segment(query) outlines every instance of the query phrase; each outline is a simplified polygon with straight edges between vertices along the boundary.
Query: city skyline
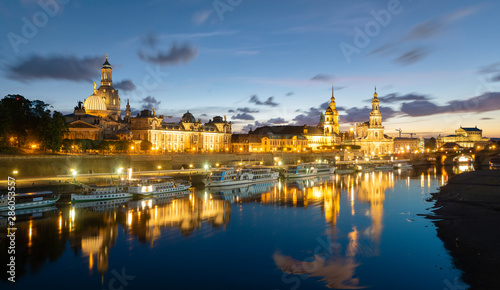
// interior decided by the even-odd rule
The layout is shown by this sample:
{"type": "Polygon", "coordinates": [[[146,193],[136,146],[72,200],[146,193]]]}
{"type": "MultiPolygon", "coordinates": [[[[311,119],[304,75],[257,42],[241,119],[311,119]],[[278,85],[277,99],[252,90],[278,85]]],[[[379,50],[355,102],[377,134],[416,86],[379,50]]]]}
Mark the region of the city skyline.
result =
{"type": "Polygon", "coordinates": [[[243,1],[174,1],[166,2],[158,1],[120,6],[115,1],[99,2],[63,1],[24,1],[0,5],[5,23],[0,29],[5,38],[2,47],[2,64],[5,70],[1,77],[3,95],[20,94],[30,99],[40,99],[66,114],[72,112],[75,105],[92,94],[92,83],[100,80],[99,70],[107,54],[114,70],[113,81],[122,101],[122,112],[128,98],[134,111],[154,107],[158,113],[178,119],[188,110],[205,122],[216,115],[226,115],[233,124],[234,132],[266,125],[308,124],[315,125],[319,122],[319,114],[328,107],[333,81],[341,130],[346,130],[357,122],[368,121],[371,96],[376,85],[386,134],[397,137],[397,128],[423,136],[451,135],[460,126],[482,128],[486,137],[500,137],[500,130],[495,124],[500,106],[500,64],[494,48],[497,40],[488,37],[488,28],[499,24],[493,13],[500,5],[492,1],[470,4],[464,0],[436,4],[429,1],[380,1],[349,4],[320,1],[309,3],[276,1],[272,3],[243,1]]]}

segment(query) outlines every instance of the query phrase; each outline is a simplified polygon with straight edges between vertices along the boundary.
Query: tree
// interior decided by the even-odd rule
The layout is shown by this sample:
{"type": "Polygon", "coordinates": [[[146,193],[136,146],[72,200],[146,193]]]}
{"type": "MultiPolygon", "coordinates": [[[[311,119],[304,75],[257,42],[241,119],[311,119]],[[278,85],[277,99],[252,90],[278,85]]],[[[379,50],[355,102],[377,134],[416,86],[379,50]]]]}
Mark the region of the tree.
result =
{"type": "Polygon", "coordinates": [[[424,143],[425,149],[429,149],[430,151],[434,151],[436,148],[436,139],[433,137],[430,138],[425,140],[424,143]]]}
{"type": "Polygon", "coordinates": [[[147,140],[143,140],[141,143],[141,150],[146,151],[147,151],[151,150],[152,146],[152,143],[151,142],[147,140]]]}

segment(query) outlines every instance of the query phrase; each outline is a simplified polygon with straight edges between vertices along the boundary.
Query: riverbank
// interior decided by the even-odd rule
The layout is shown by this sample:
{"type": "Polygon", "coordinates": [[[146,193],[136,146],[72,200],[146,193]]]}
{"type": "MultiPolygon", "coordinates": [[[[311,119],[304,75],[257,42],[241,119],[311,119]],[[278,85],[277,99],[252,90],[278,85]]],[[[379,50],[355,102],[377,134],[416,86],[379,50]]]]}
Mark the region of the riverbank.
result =
{"type": "Polygon", "coordinates": [[[493,170],[489,171],[481,171],[467,172],[456,176],[450,179],[447,185],[443,186],[440,192],[433,194],[433,199],[436,200],[434,212],[435,216],[429,216],[434,222],[437,228],[437,235],[443,242],[445,247],[453,257],[455,266],[463,271],[462,280],[471,286],[471,289],[498,289],[500,282],[500,247],[500,234],[499,230],[500,220],[500,170],[493,170]]]}

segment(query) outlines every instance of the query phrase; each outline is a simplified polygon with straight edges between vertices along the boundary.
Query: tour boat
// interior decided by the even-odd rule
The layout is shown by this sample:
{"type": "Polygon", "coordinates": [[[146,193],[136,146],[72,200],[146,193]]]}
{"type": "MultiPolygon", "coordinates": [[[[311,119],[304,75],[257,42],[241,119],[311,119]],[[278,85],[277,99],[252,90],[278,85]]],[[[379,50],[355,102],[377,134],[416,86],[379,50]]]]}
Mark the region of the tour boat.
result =
{"type": "Polygon", "coordinates": [[[394,169],[406,169],[408,170],[413,168],[411,164],[404,162],[400,163],[395,163],[394,165],[394,169]]]}
{"type": "Polygon", "coordinates": [[[305,164],[293,165],[288,165],[284,174],[285,178],[298,178],[314,176],[326,174],[333,174],[335,171],[335,167],[331,167],[325,163],[303,163],[305,164]]]}
{"type": "Polygon", "coordinates": [[[353,165],[346,165],[348,166],[342,165],[338,165],[340,166],[336,168],[335,173],[338,174],[349,174],[357,172],[353,165]]]}
{"type": "Polygon", "coordinates": [[[181,191],[187,190],[191,187],[191,183],[188,181],[175,181],[172,177],[166,176],[159,177],[148,177],[128,180],[128,193],[139,195],[145,195],[160,194],[181,191]]]}
{"type": "Polygon", "coordinates": [[[212,190],[208,192],[212,195],[217,199],[219,198],[223,200],[230,201],[230,203],[238,202],[245,199],[260,195],[260,194],[270,192],[275,185],[276,185],[277,181],[272,181],[270,182],[266,182],[260,183],[235,186],[225,187],[212,190]]]}
{"type": "Polygon", "coordinates": [[[392,170],[394,169],[394,166],[391,164],[379,164],[375,165],[375,170],[379,171],[392,170]]]}
{"type": "Polygon", "coordinates": [[[256,183],[275,180],[279,178],[279,173],[274,171],[270,168],[264,167],[252,167],[234,168],[230,167],[228,168],[224,168],[212,169],[207,176],[203,181],[206,187],[229,186],[256,183]]]}
{"type": "Polygon", "coordinates": [[[374,171],[375,167],[373,165],[369,164],[361,164],[356,166],[356,171],[358,172],[367,173],[365,172],[370,172],[374,171]]]}
{"type": "Polygon", "coordinates": [[[129,189],[124,185],[118,185],[100,186],[93,185],[89,186],[85,186],[83,189],[81,194],[71,194],[71,202],[84,202],[100,200],[104,200],[126,198],[134,196],[126,191],[129,189]]]}
{"type": "Polygon", "coordinates": [[[8,195],[2,195],[0,198],[0,211],[5,211],[10,210],[8,206],[14,205],[16,210],[21,209],[40,207],[51,205],[57,202],[60,198],[60,194],[53,193],[52,191],[39,191],[41,192],[18,193],[12,196],[16,197],[13,202],[12,200],[9,201],[8,195]]]}

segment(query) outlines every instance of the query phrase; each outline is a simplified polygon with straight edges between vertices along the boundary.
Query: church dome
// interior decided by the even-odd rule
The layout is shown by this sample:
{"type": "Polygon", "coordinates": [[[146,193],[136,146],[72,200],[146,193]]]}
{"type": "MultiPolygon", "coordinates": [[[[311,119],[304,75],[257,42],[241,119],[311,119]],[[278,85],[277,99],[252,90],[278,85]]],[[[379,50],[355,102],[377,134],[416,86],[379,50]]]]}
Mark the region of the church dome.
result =
{"type": "Polygon", "coordinates": [[[194,116],[188,111],[186,111],[188,112],[184,114],[181,119],[181,122],[188,123],[195,123],[196,121],[194,116]]]}
{"type": "Polygon", "coordinates": [[[84,106],[87,111],[106,111],[106,106],[104,102],[101,97],[98,96],[93,94],[86,99],[84,103],[84,106]]]}
{"type": "Polygon", "coordinates": [[[325,115],[333,115],[333,111],[332,111],[331,107],[328,107],[326,110],[325,115]]]}

